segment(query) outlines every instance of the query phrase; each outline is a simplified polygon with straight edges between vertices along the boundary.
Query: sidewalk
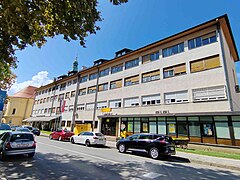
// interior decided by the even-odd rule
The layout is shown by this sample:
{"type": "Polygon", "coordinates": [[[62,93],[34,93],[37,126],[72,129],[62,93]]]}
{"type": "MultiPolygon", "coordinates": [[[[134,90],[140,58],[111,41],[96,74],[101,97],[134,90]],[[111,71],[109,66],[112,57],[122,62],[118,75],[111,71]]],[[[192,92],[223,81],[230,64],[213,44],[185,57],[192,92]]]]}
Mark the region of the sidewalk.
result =
{"type": "MultiPolygon", "coordinates": [[[[175,156],[186,159],[188,159],[190,162],[195,163],[212,166],[223,168],[240,171],[240,160],[236,160],[232,159],[215,157],[209,156],[200,155],[189,153],[181,152],[177,151],[175,156]]],[[[107,141],[105,145],[111,148],[116,148],[116,142],[114,141],[107,141]]],[[[49,137],[48,136],[50,135],[45,134],[41,134],[41,136],[49,137]]]]}
{"type": "MultiPolygon", "coordinates": [[[[190,153],[186,153],[177,151],[175,156],[181,157],[182,158],[189,159],[190,162],[195,163],[212,166],[223,168],[240,171],[240,160],[229,159],[227,158],[223,158],[208,156],[194,154],[190,153]]],[[[105,145],[111,148],[116,148],[116,142],[111,141],[107,141],[105,145]]]]}

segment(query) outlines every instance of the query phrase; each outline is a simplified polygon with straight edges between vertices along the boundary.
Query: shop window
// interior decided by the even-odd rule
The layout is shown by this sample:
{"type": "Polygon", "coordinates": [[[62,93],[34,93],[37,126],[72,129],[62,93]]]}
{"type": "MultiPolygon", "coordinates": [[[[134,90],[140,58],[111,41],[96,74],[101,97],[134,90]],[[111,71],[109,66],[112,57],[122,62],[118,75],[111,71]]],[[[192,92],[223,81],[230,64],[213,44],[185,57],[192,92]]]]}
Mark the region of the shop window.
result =
{"type": "Polygon", "coordinates": [[[149,62],[154,61],[159,59],[159,51],[158,51],[156,52],[155,52],[151,54],[146,55],[142,57],[142,64],[148,63],[149,62]]]}
{"type": "Polygon", "coordinates": [[[180,103],[188,102],[188,91],[179,91],[181,92],[177,92],[165,93],[165,104],[180,103]]]}
{"type": "Polygon", "coordinates": [[[203,123],[202,125],[201,123],[202,131],[202,136],[205,137],[214,137],[214,128],[212,123],[203,123]]]}
{"type": "Polygon", "coordinates": [[[140,133],[140,119],[134,119],[134,133],[140,133]]]}
{"type": "Polygon", "coordinates": [[[189,121],[189,132],[190,136],[192,136],[201,137],[200,130],[200,125],[198,121],[193,122],[195,121],[189,121]]]}
{"type": "Polygon", "coordinates": [[[188,130],[187,123],[185,122],[178,122],[178,136],[188,136],[188,130]]]}
{"type": "Polygon", "coordinates": [[[227,99],[227,95],[226,93],[225,86],[217,86],[213,87],[210,87],[195,89],[192,90],[193,96],[193,100],[194,102],[203,101],[210,101],[223,100],[227,99]]]}
{"type": "Polygon", "coordinates": [[[150,82],[153,81],[161,79],[160,78],[160,71],[158,70],[154,71],[153,71],[145,73],[142,74],[142,83],[150,82]]]}
{"type": "Polygon", "coordinates": [[[215,68],[220,67],[220,60],[219,55],[214,55],[216,56],[207,57],[199,60],[191,61],[190,64],[191,73],[202,71],[215,68]]]}
{"type": "Polygon", "coordinates": [[[228,122],[215,122],[216,130],[217,139],[218,138],[228,138],[228,139],[230,138],[229,129],[228,122]]]}
{"type": "Polygon", "coordinates": [[[133,121],[128,121],[127,132],[133,132],[133,121]]]}
{"type": "Polygon", "coordinates": [[[131,77],[125,78],[124,82],[124,86],[129,86],[137,84],[139,84],[139,75],[135,75],[137,76],[133,76],[131,77]]]}
{"type": "Polygon", "coordinates": [[[110,82],[110,89],[112,89],[121,88],[122,86],[122,79],[118,80],[110,82]]]}
{"type": "Polygon", "coordinates": [[[165,117],[158,117],[158,128],[157,126],[158,130],[158,134],[166,134],[166,126],[165,117]]]}
{"type": "Polygon", "coordinates": [[[167,122],[167,131],[169,135],[176,135],[176,123],[174,122],[167,122]]]}
{"type": "Polygon", "coordinates": [[[157,129],[156,120],[155,122],[153,121],[154,122],[149,122],[149,133],[157,133],[157,129]]]}
{"type": "Polygon", "coordinates": [[[184,43],[183,42],[174,46],[172,46],[168,48],[166,48],[162,50],[163,54],[163,57],[166,57],[176,54],[183,52],[184,52],[184,43]]]}
{"type": "Polygon", "coordinates": [[[233,122],[234,135],[235,139],[238,139],[239,141],[240,137],[240,122],[233,122]]]}
{"type": "Polygon", "coordinates": [[[177,65],[169,67],[163,69],[163,71],[164,75],[163,73],[164,78],[167,78],[181,75],[186,74],[186,64],[179,64],[181,65],[177,65]]]}

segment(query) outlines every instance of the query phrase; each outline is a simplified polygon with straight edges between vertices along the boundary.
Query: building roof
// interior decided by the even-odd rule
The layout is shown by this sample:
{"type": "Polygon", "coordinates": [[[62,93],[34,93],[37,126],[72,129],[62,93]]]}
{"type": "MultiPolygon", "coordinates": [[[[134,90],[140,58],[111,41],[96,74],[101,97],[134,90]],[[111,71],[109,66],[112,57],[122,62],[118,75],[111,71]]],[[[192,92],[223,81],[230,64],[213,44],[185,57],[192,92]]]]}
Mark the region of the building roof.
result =
{"type": "Polygon", "coordinates": [[[38,88],[33,86],[29,86],[23,89],[11,96],[12,97],[29,98],[34,98],[35,96],[35,90],[38,88]]]}

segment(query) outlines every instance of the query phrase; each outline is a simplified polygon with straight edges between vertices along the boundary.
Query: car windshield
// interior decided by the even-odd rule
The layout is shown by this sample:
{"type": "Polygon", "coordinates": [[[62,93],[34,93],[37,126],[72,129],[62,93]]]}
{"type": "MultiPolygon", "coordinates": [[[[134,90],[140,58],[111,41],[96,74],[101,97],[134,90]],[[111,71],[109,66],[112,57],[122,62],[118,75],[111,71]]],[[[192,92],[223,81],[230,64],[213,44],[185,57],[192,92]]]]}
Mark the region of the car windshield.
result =
{"type": "Polygon", "coordinates": [[[101,133],[95,133],[96,136],[105,136],[101,133]]]}
{"type": "Polygon", "coordinates": [[[30,141],[34,141],[33,135],[31,134],[26,134],[22,133],[24,134],[12,134],[10,141],[10,142],[21,141],[25,141],[23,140],[27,141],[25,140],[30,141]]]}
{"type": "Polygon", "coordinates": [[[0,130],[11,130],[10,126],[7,124],[0,124],[0,130]]]}
{"type": "Polygon", "coordinates": [[[171,137],[170,136],[160,135],[154,135],[154,138],[160,140],[165,140],[167,142],[171,143],[173,141],[171,137]]]}
{"type": "Polygon", "coordinates": [[[17,131],[29,132],[31,131],[27,128],[16,128],[16,132],[17,131]]]}

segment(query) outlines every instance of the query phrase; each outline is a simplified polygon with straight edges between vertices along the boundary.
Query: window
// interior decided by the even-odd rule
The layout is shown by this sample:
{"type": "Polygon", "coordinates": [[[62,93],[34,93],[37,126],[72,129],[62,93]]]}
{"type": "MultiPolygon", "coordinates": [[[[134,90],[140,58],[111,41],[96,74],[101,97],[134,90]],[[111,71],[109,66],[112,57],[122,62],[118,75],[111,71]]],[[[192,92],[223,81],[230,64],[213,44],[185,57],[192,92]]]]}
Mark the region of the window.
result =
{"type": "Polygon", "coordinates": [[[155,105],[160,104],[160,94],[158,94],[156,95],[143,96],[142,99],[142,105],[144,106],[151,105],[155,105]]]}
{"type": "Polygon", "coordinates": [[[64,83],[60,85],[60,91],[62,91],[66,89],[66,83],[64,83]]]}
{"type": "Polygon", "coordinates": [[[84,104],[78,104],[77,107],[77,111],[83,111],[85,108],[84,104]]]}
{"type": "Polygon", "coordinates": [[[215,68],[220,67],[220,62],[219,55],[214,56],[208,57],[207,57],[203,59],[197,60],[190,62],[191,73],[196,72],[202,71],[215,68]]]}
{"type": "Polygon", "coordinates": [[[124,85],[127,86],[136,85],[134,84],[139,84],[139,75],[135,75],[137,76],[134,76],[126,78],[125,79],[124,85]]]}
{"type": "Polygon", "coordinates": [[[72,83],[75,84],[77,83],[77,79],[74,79],[72,83]]]}
{"type": "Polygon", "coordinates": [[[98,90],[99,92],[108,90],[108,83],[104,83],[104,84],[99,85],[98,90]]]}
{"type": "Polygon", "coordinates": [[[215,122],[216,130],[216,134],[218,138],[226,138],[230,139],[230,135],[229,130],[228,122],[215,122]]]}
{"type": "Polygon", "coordinates": [[[166,78],[180,75],[185,74],[186,74],[186,64],[179,64],[181,65],[177,65],[170,67],[164,68],[163,71],[164,75],[163,73],[164,78],[166,78]]]}
{"type": "Polygon", "coordinates": [[[84,76],[80,78],[80,83],[86,82],[88,78],[88,75],[84,76]]]}
{"type": "Polygon", "coordinates": [[[113,74],[119,72],[123,70],[123,64],[122,64],[115,66],[111,68],[111,74],[113,74]]]}
{"type": "Polygon", "coordinates": [[[50,97],[47,97],[46,103],[47,102],[51,101],[50,100],[50,97]]]}
{"type": "Polygon", "coordinates": [[[73,105],[69,105],[69,112],[73,111],[74,107],[73,105]]]}
{"type": "Polygon", "coordinates": [[[227,95],[226,93],[225,86],[214,86],[216,87],[211,87],[195,89],[192,90],[193,96],[193,100],[194,102],[201,101],[207,101],[220,100],[227,99],[227,95]]]}
{"type": "Polygon", "coordinates": [[[67,86],[71,86],[72,85],[72,81],[68,81],[67,84],[67,86]]]}
{"type": "Polygon", "coordinates": [[[240,116],[232,116],[232,122],[233,120],[232,124],[233,122],[234,135],[235,139],[239,140],[240,138],[240,116]]]}
{"type": "Polygon", "coordinates": [[[107,108],[107,101],[103,101],[105,102],[97,102],[97,109],[107,108]]]}
{"type": "Polygon", "coordinates": [[[65,95],[65,99],[69,99],[70,97],[70,92],[67,92],[65,95]]]}
{"type": "Polygon", "coordinates": [[[46,102],[46,98],[44,98],[43,101],[44,104],[46,102]]]}
{"type": "Polygon", "coordinates": [[[74,91],[71,92],[71,97],[75,97],[76,92],[74,91]]]}
{"type": "Polygon", "coordinates": [[[56,112],[56,114],[60,114],[61,113],[60,108],[61,107],[57,107],[56,112]]]}
{"type": "Polygon", "coordinates": [[[121,88],[122,86],[122,79],[118,80],[110,82],[110,89],[112,89],[121,88]]]}
{"type": "Polygon", "coordinates": [[[188,49],[192,49],[205,45],[212,43],[217,42],[216,33],[217,32],[214,32],[207,34],[203,36],[195,38],[196,39],[192,39],[188,41],[188,49]]]}
{"type": "MultiPolygon", "coordinates": [[[[64,99],[64,94],[60,94],[58,98],[58,101],[60,101],[64,99]]],[[[55,95],[55,100],[57,98],[55,95]]]]}
{"type": "Polygon", "coordinates": [[[89,75],[89,80],[92,80],[97,78],[98,77],[98,73],[94,73],[89,75]]]}
{"type": "Polygon", "coordinates": [[[79,92],[79,96],[87,94],[86,93],[86,88],[82,88],[84,89],[80,89],[79,92]]]}
{"type": "Polygon", "coordinates": [[[86,106],[86,110],[93,110],[94,108],[94,103],[87,103],[86,106]]]}
{"type": "Polygon", "coordinates": [[[14,108],[12,112],[13,116],[16,112],[16,108],[14,108]]]}
{"type": "Polygon", "coordinates": [[[95,93],[96,91],[96,86],[91,86],[93,87],[89,87],[88,90],[88,94],[95,93]]]}
{"type": "Polygon", "coordinates": [[[101,72],[100,70],[99,77],[101,77],[109,75],[109,68],[102,70],[101,72]]]}
{"type": "Polygon", "coordinates": [[[163,49],[163,57],[167,57],[172,55],[180,53],[184,51],[184,43],[179,43],[181,44],[178,44],[174,46],[167,48],[163,49]]]}
{"type": "Polygon", "coordinates": [[[182,92],[177,92],[165,93],[165,104],[178,103],[188,102],[188,91],[180,91],[182,92]]]}
{"type": "Polygon", "coordinates": [[[53,107],[52,109],[52,113],[55,113],[56,111],[56,107],[53,107]]]}
{"type": "Polygon", "coordinates": [[[155,70],[155,71],[144,73],[142,75],[142,83],[151,82],[149,81],[159,80],[160,78],[160,71],[159,70],[155,70]]]}
{"type": "Polygon", "coordinates": [[[109,103],[109,107],[112,108],[120,108],[121,106],[121,99],[117,99],[119,100],[110,100],[109,103]]]}
{"type": "Polygon", "coordinates": [[[158,51],[156,52],[155,52],[151,54],[146,55],[142,57],[142,64],[148,63],[149,62],[154,61],[159,59],[159,51],[158,51]]]}
{"type": "Polygon", "coordinates": [[[130,107],[139,106],[139,98],[137,97],[133,98],[130,98],[124,99],[124,107],[130,107]]]}
{"type": "Polygon", "coordinates": [[[136,59],[129,61],[125,63],[125,69],[127,69],[135,67],[139,65],[139,59],[136,59]]]}

